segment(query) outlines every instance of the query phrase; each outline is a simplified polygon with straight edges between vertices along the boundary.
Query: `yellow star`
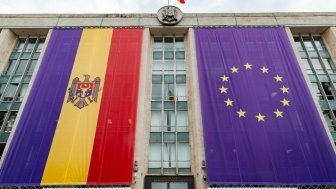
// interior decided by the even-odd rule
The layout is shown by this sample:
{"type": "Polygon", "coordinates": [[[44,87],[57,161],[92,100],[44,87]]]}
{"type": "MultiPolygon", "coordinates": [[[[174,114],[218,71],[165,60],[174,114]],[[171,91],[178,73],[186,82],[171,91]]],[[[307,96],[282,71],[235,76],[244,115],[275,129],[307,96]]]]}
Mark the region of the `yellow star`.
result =
{"type": "Polygon", "coordinates": [[[282,82],[282,77],[278,76],[280,75],[275,75],[277,76],[273,78],[277,81],[275,82],[282,82]]]}
{"type": "Polygon", "coordinates": [[[223,93],[227,93],[228,88],[225,88],[223,85],[220,89],[219,87],[220,92],[223,93]]]}
{"type": "Polygon", "coordinates": [[[230,68],[232,72],[233,73],[238,73],[238,68],[237,68],[233,66],[234,67],[230,68]]]}
{"type": "Polygon", "coordinates": [[[221,78],[223,82],[227,82],[229,78],[229,77],[225,75],[224,74],[221,78]]]}
{"type": "Polygon", "coordinates": [[[283,94],[284,93],[288,93],[289,88],[287,88],[284,86],[281,87],[283,88],[280,88],[283,94]]]}
{"type": "Polygon", "coordinates": [[[233,106],[233,102],[235,101],[233,101],[229,98],[225,101],[224,101],[226,104],[226,106],[233,106]]]}
{"type": "Polygon", "coordinates": [[[273,113],[276,114],[277,119],[279,117],[283,117],[282,113],[283,115],[283,113],[284,112],[278,110],[278,109],[273,113]]]}
{"type": "Polygon", "coordinates": [[[261,68],[260,68],[263,74],[264,73],[268,73],[268,68],[264,66],[261,68]]]}
{"type": "Polygon", "coordinates": [[[237,113],[240,119],[240,117],[245,117],[246,112],[241,109],[237,112],[237,113]]]}
{"type": "Polygon", "coordinates": [[[285,98],[281,101],[283,104],[283,106],[290,106],[289,103],[290,101],[285,98]]]}
{"type": "Polygon", "coordinates": [[[252,69],[252,65],[247,62],[245,65],[244,64],[246,71],[248,69],[252,69]]]}
{"type": "Polygon", "coordinates": [[[265,120],[264,119],[266,116],[259,113],[260,114],[256,115],[256,117],[258,120],[258,122],[263,121],[264,123],[265,120]]]}

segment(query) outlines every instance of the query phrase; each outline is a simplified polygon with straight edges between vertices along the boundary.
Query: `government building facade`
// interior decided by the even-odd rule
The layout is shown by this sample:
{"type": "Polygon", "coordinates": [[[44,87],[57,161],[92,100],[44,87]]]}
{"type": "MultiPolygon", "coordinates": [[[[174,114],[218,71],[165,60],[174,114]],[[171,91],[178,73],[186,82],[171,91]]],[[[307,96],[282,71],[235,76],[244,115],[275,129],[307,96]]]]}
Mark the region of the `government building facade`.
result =
{"type": "Polygon", "coordinates": [[[262,188],[336,188],[336,13],[183,13],[176,7],[169,7],[153,14],[0,14],[0,149],[0,186],[17,187],[92,187],[146,189],[262,188]]]}

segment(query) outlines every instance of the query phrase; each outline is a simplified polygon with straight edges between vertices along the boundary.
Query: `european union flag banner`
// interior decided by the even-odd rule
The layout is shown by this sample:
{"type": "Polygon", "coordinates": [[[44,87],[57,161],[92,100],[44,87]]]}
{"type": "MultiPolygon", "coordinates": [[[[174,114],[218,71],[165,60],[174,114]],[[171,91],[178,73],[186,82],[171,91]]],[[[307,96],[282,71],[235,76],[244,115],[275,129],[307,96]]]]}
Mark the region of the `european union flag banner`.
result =
{"type": "Polygon", "coordinates": [[[212,184],[311,184],[336,183],[336,156],[319,115],[292,49],[284,28],[239,28],[195,29],[202,114],[206,155],[206,166],[208,182],[212,184]]]}
{"type": "Polygon", "coordinates": [[[52,185],[121,184],[128,185],[132,184],[136,118],[141,47],[142,43],[142,28],[132,29],[54,29],[51,36],[44,56],[40,66],[34,83],[19,121],[7,154],[0,171],[0,185],[52,185]]]}

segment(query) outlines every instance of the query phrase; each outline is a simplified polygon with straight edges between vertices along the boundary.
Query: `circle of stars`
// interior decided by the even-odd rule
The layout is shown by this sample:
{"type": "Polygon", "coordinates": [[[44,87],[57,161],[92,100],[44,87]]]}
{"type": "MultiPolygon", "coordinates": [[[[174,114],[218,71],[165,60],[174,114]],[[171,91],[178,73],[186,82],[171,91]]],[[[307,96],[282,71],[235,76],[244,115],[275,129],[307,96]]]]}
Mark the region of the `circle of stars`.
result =
{"type": "MultiPolygon", "coordinates": [[[[283,107],[275,109],[273,113],[274,113],[275,118],[283,118],[284,116],[284,112],[283,110],[287,105],[289,108],[290,104],[290,100],[284,98],[280,101],[283,107]]],[[[247,117],[248,113],[249,112],[245,111],[243,107],[239,107],[239,111],[236,112],[238,117],[238,118],[242,119],[247,117]]],[[[265,122],[267,119],[265,115],[261,112],[258,112],[258,114],[252,116],[256,117],[255,118],[257,122],[265,122]]],[[[227,98],[224,102],[226,107],[230,107],[229,108],[234,106],[234,100],[227,98]]],[[[221,94],[227,94],[229,89],[229,88],[224,86],[224,84],[219,88],[218,88],[221,94]]],[[[282,94],[289,94],[289,88],[284,85],[282,85],[282,87],[278,89],[280,90],[282,94]]],[[[269,69],[265,65],[258,69],[260,69],[261,74],[269,74],[269,69]]],[[[275,82],[278,83],[282,83],[283,81],[283,77],[277,74],[277,75],[273,77],[275,82]]],[[[228,83],[230,78],[229,76],[224,74],[224,75],[220,77],[221,81],[224,83],[228,83]]],[[[238,74],[240,69],[234,66],[230,68],[231,74],[238,74]]],[[[243,65],[246,71],[248,71],[252,70],[253,65],[247,62],[247,63],[243,65]]]]}

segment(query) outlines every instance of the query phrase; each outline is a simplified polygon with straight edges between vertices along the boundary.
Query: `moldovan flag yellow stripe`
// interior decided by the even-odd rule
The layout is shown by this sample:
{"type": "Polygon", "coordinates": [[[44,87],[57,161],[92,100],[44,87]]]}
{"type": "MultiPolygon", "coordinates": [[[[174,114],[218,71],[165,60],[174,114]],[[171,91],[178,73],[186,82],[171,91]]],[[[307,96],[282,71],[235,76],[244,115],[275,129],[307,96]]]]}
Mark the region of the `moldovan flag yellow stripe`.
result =
{"type": "MultiPolygon", "coordinates": [[[[92,150],[101,100],[102,95],[98,95],[97,102],[83,108],[79,109],[72,103],[68,103],[68,95],[66,95],[56,129],[54,137],[41,182],[42,185],[59,184],[86,184],[89,170],[92,150]]],[[[100,83],[99,90],[103,90],[106,69],[108,60],[113,29],[84,29],[81,38],[68,86],[72,86],[72,78],[81,77],[90,77],[90,81],[98,77],[100,78],[100,83]]]]}

